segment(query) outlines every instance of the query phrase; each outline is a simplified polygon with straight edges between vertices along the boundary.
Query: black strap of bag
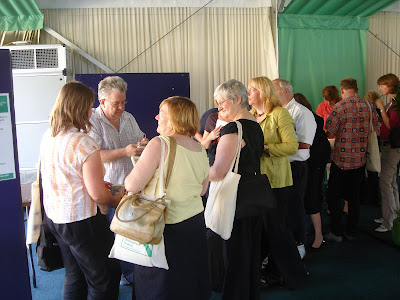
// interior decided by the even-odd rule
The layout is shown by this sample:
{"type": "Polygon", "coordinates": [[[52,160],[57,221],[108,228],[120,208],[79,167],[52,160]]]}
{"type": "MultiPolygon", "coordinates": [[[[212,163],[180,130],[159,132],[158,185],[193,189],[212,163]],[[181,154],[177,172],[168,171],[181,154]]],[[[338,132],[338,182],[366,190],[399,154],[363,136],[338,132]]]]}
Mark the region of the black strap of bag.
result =
{"type": "Polygon", "coordinates": [[[55,237],[48,227],[46,223],[46,216],[45,211],[43,205],[43,198],[42,179],[40,169],[40,159],[39,161],[38,172],[39,180],[40,200],[42,216],[42,222],[39,239],[37,243],[36,249],[37,255],[37,262],[40,269],[48,272],[59,269],[64,267],[62,258],[61,254],[61,250],[55,237]]]}

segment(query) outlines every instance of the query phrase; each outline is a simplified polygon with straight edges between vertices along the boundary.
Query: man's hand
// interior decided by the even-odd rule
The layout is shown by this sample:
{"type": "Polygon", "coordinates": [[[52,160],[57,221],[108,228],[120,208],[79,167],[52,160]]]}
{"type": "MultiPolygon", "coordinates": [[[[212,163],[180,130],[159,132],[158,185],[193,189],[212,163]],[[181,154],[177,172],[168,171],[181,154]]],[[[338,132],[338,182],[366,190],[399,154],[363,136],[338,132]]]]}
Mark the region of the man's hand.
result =
{"type": "Polygon", "coordinates": [[[147,145],[149,141],[146,137],[145,135],[142,140],[137,143],[137,147],[140,147],[138,148],[142,147],[142,148],[146,146],[147,145]]]}
{"type": "Polygon", "coordinates": [[[137,145],[131,144],[130,144],[124,148],[125,150],[125,156],[128,157],[136,156],[140,156],[144,149],[145,148],[138,148],[137,145]]]}
{"type": "Polygon", "coordinates": [[[105,187],[110,191],[111,191],[112,185],[112,183],[105,181],[104,184],[105,182],[105,187]]]}

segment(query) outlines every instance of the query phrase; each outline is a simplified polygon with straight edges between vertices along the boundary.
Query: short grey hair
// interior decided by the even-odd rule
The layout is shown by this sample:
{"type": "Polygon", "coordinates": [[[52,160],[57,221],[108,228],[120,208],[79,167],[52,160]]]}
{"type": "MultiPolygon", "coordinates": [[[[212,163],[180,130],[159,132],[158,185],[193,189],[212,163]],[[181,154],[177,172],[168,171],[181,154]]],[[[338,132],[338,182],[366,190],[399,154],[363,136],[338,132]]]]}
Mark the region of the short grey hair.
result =
{"type": "Polygon", "coordinates": [[[282,90],[288,90],[291,97],[293,97],[293,88],[292,84],[288,81],[284,79],[279,78],[274,80],[273,81],[273,82],[277,82],[282,90]]]}
{"type": "Polygon", "coordinates": [[[215,90],[214,95],[214,99],[215,99],[220,95],[222,95],[226,98],[232,101],[238,100],[237,99],[237,97],[241,97],[241,106],[246,107],[249,105],[248,102],[248,97],[247,88],[240,81],[233,79],[231,79],[219,85],[215,90]]]}
{"type": "Polygon", "coordinates": [[[98,85],[98,98],[99,100],[103,99],[108,100],[109,93],[112,91],[116,92],[123,93],[127,91],[127,84],[121,77],[117,76],[109,76],[100,81],[98,85]]]}

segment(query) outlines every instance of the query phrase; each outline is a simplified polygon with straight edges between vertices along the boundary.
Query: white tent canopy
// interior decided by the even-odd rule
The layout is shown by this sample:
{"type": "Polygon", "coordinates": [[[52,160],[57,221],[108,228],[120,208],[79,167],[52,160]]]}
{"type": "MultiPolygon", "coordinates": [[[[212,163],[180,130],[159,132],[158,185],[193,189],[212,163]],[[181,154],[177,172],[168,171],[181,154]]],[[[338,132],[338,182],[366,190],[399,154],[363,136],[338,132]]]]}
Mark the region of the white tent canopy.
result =
{"type": "Polygon", "coordinates": [[[95,0],[97,1],[89,0],[35,0],[39,9],[49,9],[72,8],[108,8],[111,6],[115,8],[124,7],[202,7],[207,4],[207,7],[245,7],[249,8],[264,7],[271,7],[271,0],[212,0],[214,1],[206,0],[193,0],[189,1],[185,0],[171,0],[167,1],[163,0],[115,0],[111,2],[108,0],[95,0]]]}

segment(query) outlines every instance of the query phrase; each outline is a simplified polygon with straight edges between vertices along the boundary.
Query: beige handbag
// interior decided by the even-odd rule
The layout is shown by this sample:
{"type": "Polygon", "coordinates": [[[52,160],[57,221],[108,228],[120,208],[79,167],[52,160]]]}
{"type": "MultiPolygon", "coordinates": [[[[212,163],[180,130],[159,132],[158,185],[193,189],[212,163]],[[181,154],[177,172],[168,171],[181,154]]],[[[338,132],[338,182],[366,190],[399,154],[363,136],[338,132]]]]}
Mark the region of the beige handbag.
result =
{"type": "Polygon", "coordinates": [[[371,107],[368,101],[366,101],[367,104],[369,108],[370,114],[369,130],[368,135],[368,143],[366,157],[366,168],[368,171],[379,172],[381,171],[381,163],[377,135],[373,128],[372,121],[373,116],[371,107]]]}
{"type": "Polygon", "coordinates": [[[175,158],[176,150],[176,142],[174,138],[170,137],[170,150],[167,170],[167,174],[164,185],[163,177],[164,155],[165,142],[162,137],[159,137],[161,141],[161,156],[159,178],[160,185],[164,187],[164,192],[162,196],[154,200],[150,200],[144,199],[140,193],[131,195],[124,196],[116,209],[113,219],[110,225],[111,231],[122,236],[136,241],[141,243],[152,244],[158,244],[161,242],[166,220],[168,215],[168,206],[166,198],[166,193],[171,173],[175,158]]]}

